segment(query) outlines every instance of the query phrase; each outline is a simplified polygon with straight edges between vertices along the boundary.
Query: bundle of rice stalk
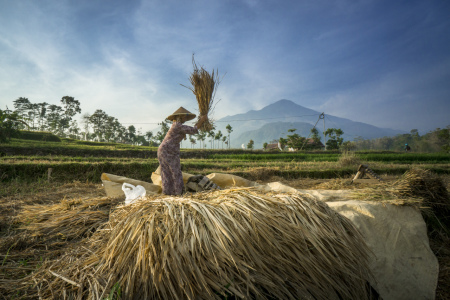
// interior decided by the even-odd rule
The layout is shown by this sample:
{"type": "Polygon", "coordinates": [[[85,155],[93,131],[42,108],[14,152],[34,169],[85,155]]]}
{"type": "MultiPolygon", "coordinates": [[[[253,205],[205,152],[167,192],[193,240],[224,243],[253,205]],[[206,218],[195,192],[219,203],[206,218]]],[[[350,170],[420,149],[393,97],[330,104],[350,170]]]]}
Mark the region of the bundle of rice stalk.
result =
{"type": "Polygon", "coordinates": [[[56,277],[44,279],[50,286],[64,288],[65,293],[91,299],[100,299],[102,295],[106,295],[115,287],[119,287],[124,299],[222,299],[231,295],[247,299],[369,299],[367,284],[370,274],[368,270],[368,249],[360,234],[349,221],[332,210],[324,203],[299,195],[269,195],[242,189],[221,191],[177,197],[165,197],[148,201],[143,201],[116,210],[111,216],[109,224],[94,234],[90,241],[93,254],[67,266],[51,266],[52,270],[67,280],[56,277]]]}
{"type": "Polygon", "coordinates": [[[441,178],[440,178],[429,170],[413,168],[405,173],[398,181],[393,184],[393,193],[399,197],[404,198],[417,198],[422,200],[422,206],[430,208],[430,210],[422,210],[426,215],[437,218],[438,225],[448,232],[450,232],[450,201],[449,194],[445,185],[441,178]]]}
{"type": "MultiPolygon", "coordinates": [[[[191,90],[196,97],[198,103],[199,111],[199,118],[202,116],[206,116],[213,111],[213,104],[216,91],[218,86],[220,82],[218,72],[218,70],[214,70],[210,73],[202,67],[198,68],[193,55],[192,60],[193,67],[194,69],[189,78],[192,87],[186,87],[191,90]]],[[[207,119],[202,125],[199,129],[203,131],[209,131],[213,129],[213,124],[211,120],[207,119]]]]}
{"type": "Polygon", "coordinates": [[[444,183],[437,175],[428,170],[413,168],[405,173],[400,179],[393,184],[395,191],[399,196],[406,197],[419,197],[434,203],[445,205],[448,204],[448,199],[449,195],[444,183]]]}

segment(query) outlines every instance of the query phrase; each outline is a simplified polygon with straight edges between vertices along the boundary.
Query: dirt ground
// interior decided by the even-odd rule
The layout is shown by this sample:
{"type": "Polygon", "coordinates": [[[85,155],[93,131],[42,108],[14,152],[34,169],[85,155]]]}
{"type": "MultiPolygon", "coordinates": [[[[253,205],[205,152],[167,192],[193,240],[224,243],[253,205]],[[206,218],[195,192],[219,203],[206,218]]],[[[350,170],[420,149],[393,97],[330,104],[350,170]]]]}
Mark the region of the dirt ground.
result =
{"type": "MultiPolygon", "coordinates": [[[[25,276],[38,269],[44,259],[50,259],[46,255],[51,252],[51,257],[62,254],[70,248],[70,242],[61,241],[57,244],[53,243],[51,247],[39,245],[33,237],[25,235],[18,228],[22,220],[17,220],[17,215],[26,207],[40,205],[44,207],[64,201],[80,201],[107,196],[101,184],[73,182],[71,183],[41,183],[25,187],[11,185],[7,187],[8,191],[4,192],[9,196],[0,196],[0,295],[5,299],[9,299],[10,294],[5,297],[2,286],[16,282],[25,276]]],[[[436,233],[430,233],[430,244],[440,263],[440,270],[439,281],[435,299],[450,299],[450,237],[436,233]]],[[[365,184],[351,184],[351,178],[329,179],[305,179],[287,180],[277,177],[272,177],[260,182],[265,183],[277,181],[298,189],[349,189],[362,188],[365,184]]],[[[386,184],[394,183],[399,177],[382,177],[386,184]]],[[[441,176],[448,190],[450,190],[450,176],[441,176]]]]}

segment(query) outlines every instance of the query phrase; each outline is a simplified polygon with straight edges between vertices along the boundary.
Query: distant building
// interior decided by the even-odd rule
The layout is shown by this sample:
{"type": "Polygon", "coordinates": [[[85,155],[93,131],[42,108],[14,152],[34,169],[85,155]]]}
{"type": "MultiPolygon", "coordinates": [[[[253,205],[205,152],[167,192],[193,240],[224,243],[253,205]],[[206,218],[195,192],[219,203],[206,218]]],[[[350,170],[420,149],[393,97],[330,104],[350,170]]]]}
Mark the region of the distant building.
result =
{"type": "Polygon", "coordinates": [[[307,141],[306,146],[307,144],[308,148],[316,148],[321,149],[325,148],[325,146],[321,141],[315,142],[314,139],[310,138],[307,141]]]}
{"type": "MultiPolygon", "coordinates": [[[[308,138],[306,144],[304,148],[309,149],[313,148],[314,149],[324,149],[325,147],[323,143],[319,141],[317,142],[313,141],[315,140],[311,138],[308,138]]],[[[280,147],[279,143],[270,143],[269,145],[268,143],[265,149],[267,151],[276,151],[276,150],[280,151],[280,147]]],[[[288,151],[293,152],[298,150],[300,149],[288,148],[288,151]]]]}
{"type": "Polygon", "coordinates": [[[265,149],[266,151],[270,151],[279,150],[278,145],[278,143],[270,143],[272,144],[267,144],[266,148],[265,149]]]}

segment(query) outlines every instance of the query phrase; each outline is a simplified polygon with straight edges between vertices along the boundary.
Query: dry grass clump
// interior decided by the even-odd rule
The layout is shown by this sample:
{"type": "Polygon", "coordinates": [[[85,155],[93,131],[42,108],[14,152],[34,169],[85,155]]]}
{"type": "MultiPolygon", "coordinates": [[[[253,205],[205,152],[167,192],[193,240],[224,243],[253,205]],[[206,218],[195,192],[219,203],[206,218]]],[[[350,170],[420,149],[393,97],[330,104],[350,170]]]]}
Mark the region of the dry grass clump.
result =
{"type": "Polygon", "coordinates": [[[120,207],[111,214],[110,221],[95,233],[86,244],[57,262],[48,263],[33,277],[42,299],[65,296],[82,299],[101,299],[119,289],[124,299],[222,299],[231,295],[251,299],[369,299],[367,281],[370,276],[368,269],[368,249],[359,233],[349,221],[332,210],[325,204],[308,197],[296,195],[267,195],[247,189],[238,189],[174,197],[155,198],[150,201],[142,201],[130,206],[120,207]]]}
{"type": "MultiPolygon", "coordinates": [[[[15,212],[9,216],[9,226],[4,230],[0,231],[0,295],[5,295],[29,299],[24,295],[35,295],[37,287],[29,288],[36,283],[30,280],[29,274],[38,271],[44,265],[52,263],[73,248],[78,248],[84,239],[92,234],[99,227],[109,221],[110,208],[118,204],[119,199],[114,199],[102,197],[95,197],[97,191],[85,193],[95,198],[64,199],[58,203],[51,204],[53,195],[33,195],[40,204],[30,205],[23,205],[15,212]],[[47,200],[51,203],[43,205],[47,200]]],[[[30,203],[27,198],[26,203],[30,203]]]]}
{"type": "Polygon", "coordinates": [[[355,152],[349,151],[344,151],[340,156],[338,162],[341,167],[346,167],[358,165],[361,163],[360,160],[360,159],[356,154],[355,152]]]}
{"type": "Polygon", "coordinates": [[[413,168],[408,171],[398,180],[391,184],[384,183],[374,184],[367,188],[355,191],[353,194],[356,199],[380,201],[396,205],[410,205],[420,208],[430,231],[437,230],[437,231],[444,230],[445,234],[450,234],[450,200],[448,191],[444,182],[439,176],[428,170],[413,168]]]}
{"type": "Polygon", "coordinates": [[[51,205],[36,205],[24,206],[23,209],[17,217],[24,224],[20,228],[32,232],[32,236],[47,240],[70,240],[85,237],[91,235],[100,226],[108,221],[111,206],[115,203],[117,204],[118,199],[113,199],[104,197],[89,199],[79,199],[63,200],[59,203],[51,205]]]}
{"type": "Polygon", "coordinates": [[[440,177],[429,170],[419,169],[411,169],[404,174],[400,179],[393,184],[395,188],[395,193],[402,197],[419,197],[424,199],[435,205],[440,205],[444,209],[449,209],[449,195],[445,185],[440,177]]]}
{"type": "Polygon", "coordinates": [[[329,180],[318,184],[313,187],[315,189],[338,190],[347,189],[357,189],[358,187],[357,185],[353,184],[352,183],[351,179],[340,178],[336,178],[336,179],[329,180]]]}
{"type": "MultiPolygon", "coordinates": [[[[214,70],[210,73],[203,68],[204,67],[199,68],[196,64],[193,55],[192,60],[193,67],[194,69],[189,78],[192,87],[186,87],[191,90],[196,97],[198,103],[199,109],[199,118],[202,116],[207,116],[213,109],[213,104],[216,91],[220,81],[218,73],[218,70],[214,70]]],[[[202,125],[199,129],[203,131],[209,131],[213,129],[213,125],[211,120],[207,119],[202,125]]]]}
{"type": "Polygon", "coordinates": [[[435,227],[440,227],[446,231],[446,233],[450,233],[450,200],[448,191],[442,179],[431,171],[422,169],[411,169],[402,176],[398,181],[393,184],[394,189],[393,193],[401,198],[418,198],[422,200],[422,206],[430,210],[424,210],[424,216],[430,218],[427,223],[429,224],[437,223],[435,227]]]}
{"type": "Polygon", "coordinates": [[[272,177],[279,172],[279,168],[273,168],[262,167],[258,168],[252,168],[248,171],[246,172],[250,178],[248,179],[253,180],[266,180],[272,177]]]}

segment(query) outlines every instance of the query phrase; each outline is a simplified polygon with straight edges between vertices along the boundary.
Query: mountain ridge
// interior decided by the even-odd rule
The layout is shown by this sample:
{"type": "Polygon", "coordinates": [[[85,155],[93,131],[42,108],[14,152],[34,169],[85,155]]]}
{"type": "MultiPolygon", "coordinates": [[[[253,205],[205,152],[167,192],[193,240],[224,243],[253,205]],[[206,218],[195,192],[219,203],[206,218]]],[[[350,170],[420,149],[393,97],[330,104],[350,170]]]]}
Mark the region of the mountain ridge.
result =
{"type": "MultiPolygon", "coordinates": [[[[310,132],[304,132],[306,127],[305,123],[310,124],[312,128],[316,123],[320,133],[324,130],[323,122],[318,118],[322,113],[302,106],[290,100],[285,99],[281,99],[264,107],[259,110],[251,110],[247,112],[224,117],[216,121],[216,131],[221,130],[224,134],[228,134],[225,128],[229,123],[234,131],[231,134],[231,147],[236,148],[241,147],[242,144],[246,144],[252,139],[255,141],[255,148],[262,148],[263,142],[269,142],[274,139],[285,136],[285,126],[278,123],[288,123],[299,126],[297,133],[302,136],[308,136],[310,132]],[[273,130],[269,130],[270,126],[284,130],[273,134],[273,130]],[[264,141],[260,139],[265,136],[267,137],[264,141]],[[252,138],[252,133],[255,138],[252,138]],[[272,138],[275,135],[279,136],[272,138]]],[[[406,133],[403,131],[387,128],[381,128],[376,126],[331,115],[325,113],[325,128],[341,128],[344,132],[343,136],[345,140],[352,140],[359,137],[369,139],[406,133]]]]}

